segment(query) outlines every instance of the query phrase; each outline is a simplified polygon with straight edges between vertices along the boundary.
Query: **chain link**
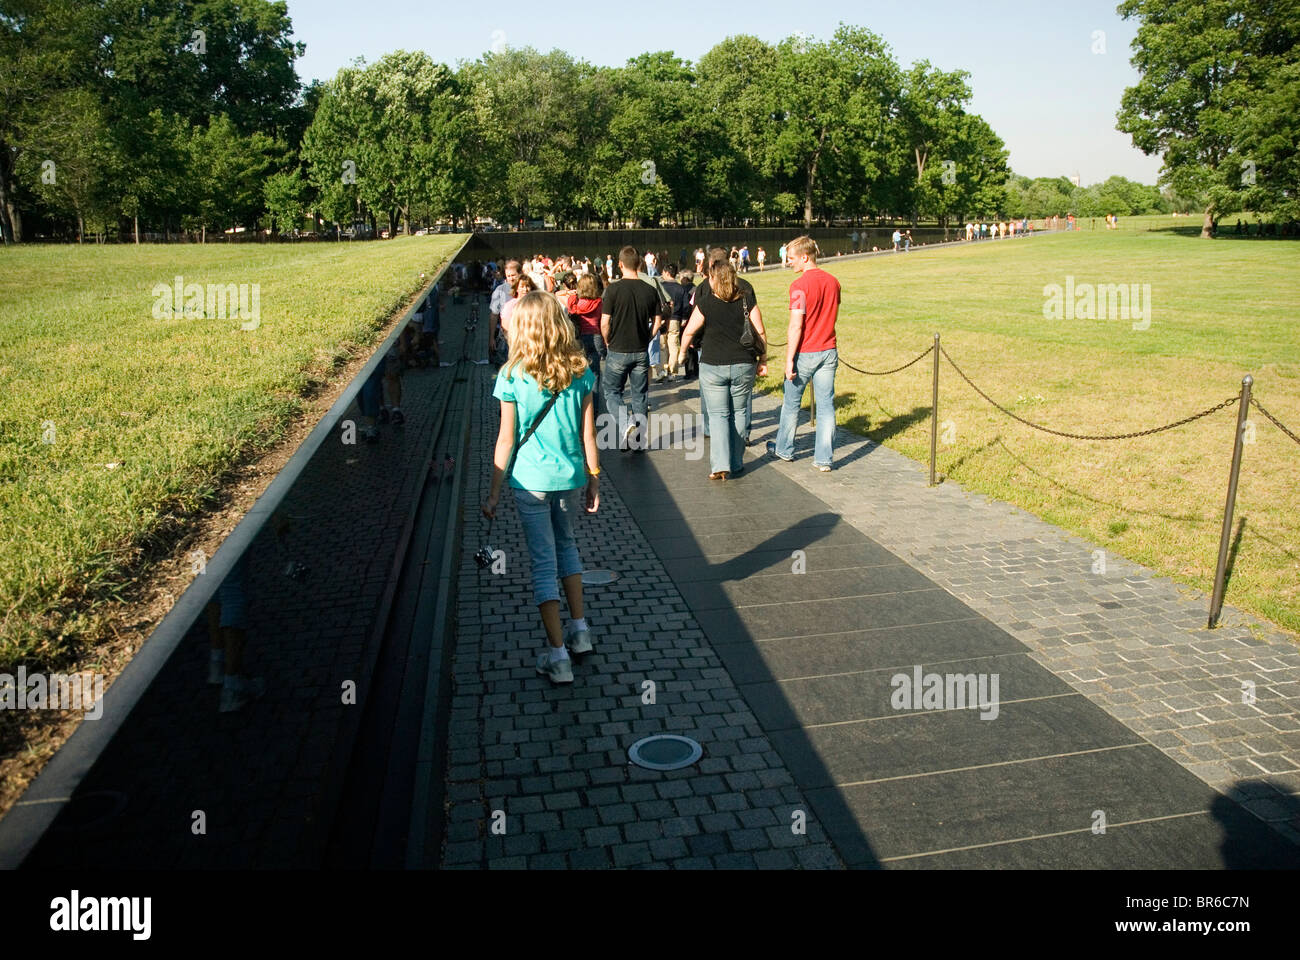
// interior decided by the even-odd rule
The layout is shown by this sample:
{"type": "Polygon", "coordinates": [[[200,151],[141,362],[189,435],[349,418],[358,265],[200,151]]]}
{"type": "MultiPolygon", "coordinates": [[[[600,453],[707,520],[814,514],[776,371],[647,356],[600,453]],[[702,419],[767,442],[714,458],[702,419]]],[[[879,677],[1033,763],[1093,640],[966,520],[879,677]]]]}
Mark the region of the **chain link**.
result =
{"type": "Polygon", "coordinates": [[[1250,402],[1254,406],[1270,421],[1284,433],[1299,445],[1300,443],[1300,438],[1274,416],[1256,399],[1252,396],[1250,402]]]}
{"type": "MultiPolygon", "coordinates": [[[[885,371],[870,371],[859,368],[850,363],[840,356],[837,362],[861,374],[872,376],[884,376],[899,372],[908,368],[927,356],[933,351],[934,348],[932,344],[928,349],[912,360],[897,368],[885,371]]],[[[768,342],[768,347],[778,347],[788,345],[783,343],[768,342]]]]}
{"type": "Polygon", "coordinates": [[[853,365],[840,357],[839,362],[850,369],[862,374],[870,376],[885,376],[900,372],[912,366],[932,353],[934,349],[933,344],[921,354],[912,360],[898,367],[891,370],[881,371],[874,371],[864,370],[853,365]]]}
{"type": "Polygon", "coordinates": [[[1084,435],[1055,430],[1029,421],[997,403],[985,393],[963,372],[941,346],[940,353],[952,366],[967,384],[984,399],[1003,413],[1023,424],[1046,433],[1071,439],[1090,440],[1110,440],[1129,439],[1154,434],[1176,428],[1212,414],[1238,401],[1239,397],[1233,396],[1210,408],[1166,425],[1135,432],[1115,435],[1084,435]]]}

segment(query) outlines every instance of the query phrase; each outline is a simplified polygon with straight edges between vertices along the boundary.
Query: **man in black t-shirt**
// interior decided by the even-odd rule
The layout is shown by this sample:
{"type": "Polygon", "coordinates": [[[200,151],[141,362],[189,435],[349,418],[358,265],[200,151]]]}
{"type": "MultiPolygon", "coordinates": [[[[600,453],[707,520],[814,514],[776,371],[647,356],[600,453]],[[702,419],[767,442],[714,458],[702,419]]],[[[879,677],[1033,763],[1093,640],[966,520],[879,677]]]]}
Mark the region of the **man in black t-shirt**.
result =
{"type": "Polygon", "coordinates": [[[644,450],[647,433],[649,377],[647,350],[652,336],[657,336],[664,319],[671,314],[671,307],[662,302],[656,288],[639,280],[640,255],[634,247],[626,246],[619,252],[619,265],[622,279],[612,283],[605,289],[602,299],[601,331],[607,346],[607,356],[602,365],[602,390],[606,398],[606,409],[610,415],[618,417],[622,445],[644,450]],[[624,387],[631,379],[631,417],[623,401],[624,387]]]}

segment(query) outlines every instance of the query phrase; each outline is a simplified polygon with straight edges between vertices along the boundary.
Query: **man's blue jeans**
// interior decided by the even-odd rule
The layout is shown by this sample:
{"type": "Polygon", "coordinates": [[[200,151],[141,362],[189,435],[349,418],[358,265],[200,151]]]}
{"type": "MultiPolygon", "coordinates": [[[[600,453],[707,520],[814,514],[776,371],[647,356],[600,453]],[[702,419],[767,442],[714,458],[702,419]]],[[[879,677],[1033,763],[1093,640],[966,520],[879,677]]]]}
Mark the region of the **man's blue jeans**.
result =
{"type": "Polygon", "coordinates": [[[529,553],[534,602],[539,606],[548,601],[561,599],[557,580],[582,572],[582,565],[572,529],[572,515],[583,507],[583,490],[535,492],[512,488],[523,526],[529,553]]]}
{"type": "Polygon", "coordinates": [[[709,425],[711,473],[724,472],[738,473],[742,471],[746,437],[749,431],[750,403],[755,379],[756,363],[749,363],[722,365],[700,364],[700,387],[702,400],[706,400],[709,425]]]}
{"type": "Polygon", "coordinates": [[[630,410],[633,416],[644,426],[648,421],[649,370],[647,353],[643,351],[636,353],[624,353],[607,350],[602,369],[602,390],[605,394],[606,412],[616,418],[621,432],[629,421],[623,399],[624,388],[630,378],[631,384],[630,410]]]}
{"type": "Polygon", "coordinates": [[[795,432],[803,393],[808,383],[812,383],[816,413],[814,464],[818,466],[830,466],[832,462],[835,426],[834,405],[834,381],[838,360],[837,349],[831,349],[826,351],[797,354],[795,366],[795,379],[784,381],[784,397],[776,443],[776,455],[784,459],[793,459],[795,432]]]}

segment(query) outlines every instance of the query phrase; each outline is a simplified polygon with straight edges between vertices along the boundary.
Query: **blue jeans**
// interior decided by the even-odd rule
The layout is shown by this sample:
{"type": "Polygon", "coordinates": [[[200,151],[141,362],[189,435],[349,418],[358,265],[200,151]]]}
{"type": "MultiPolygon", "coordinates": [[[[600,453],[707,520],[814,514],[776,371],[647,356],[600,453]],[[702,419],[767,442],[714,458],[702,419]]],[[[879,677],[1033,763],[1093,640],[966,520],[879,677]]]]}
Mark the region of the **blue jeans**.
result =
{"type": "Polygon", "coordinates": [[[707,419],[710,424],[709,439],[711,473],[724,472],[738,473],[742,470],[746,436],[749,431],[750,407],[757,366],[752,363],[714,365],[702,363],[700,367],[700,385],[702,401],[707,397],[707,419]]]}
{"type": "Polygon", "coordinates": [[[581,562],[572,528],[572,515],[583,507],[583,488],[567,491],[535,492],[512,488],[523,526],[529,552],[534,601],[537,605],[560,598],[557,580],[582,572],[581,562]]]}
{"type": "Polygon", "coordinates": [[[358,398],[358,405],[362,416],[372,418],[378,417],[383,401],[383,381],[388,361],[381,362],[363,385],[358,398]]]}
{"type": "Polygon", "coordinates": [[[699,373],[700,405],[700,411],[703,422],[703,433],[706,438],[710,437],[710,431],[708,410],[704,387],[703,372],[703,366],[700,364],[699,373]]]}
{"type": "Polygon", "coordinates": [[[834,405],[834,381],[838,360],[837,349],[831,349],[826,351],[797,354],[794,380],[785,380],[783,402],[776,442],[776,455],[785,459],[793,459],[795,433],[803,392],[811,380],[816,408],[816,426],[814,456],[814,464],[818,466],[830,466],[832,462],[835,426],[834,405]]]}
{"type": "Polygon", "coordinates": [[[623,398],[624,388],[630,378],[631,384],[630,409],[642,424],[647,423],[648,415],[649,367],[647,353],[643,351],[636,353],[624,353],[608,350],[605,357],[602,373],[601,387],[605,395],[606,412],[618,418],[620,431],[628,421],[623,398]]]}
{"type": "MultiPolygon", "coordinates": [[[[600,385],[602,359],[606,356],[605,344],[601,334],[597,333],[587,334],[579,334],[579,339],[592,371],[596,379],[596,383],[600,385]]],[[[594,398],[595,408],[594,412],[597,416],[605,411],[605,402],[602,391],[598,389],[594,398]]]]}

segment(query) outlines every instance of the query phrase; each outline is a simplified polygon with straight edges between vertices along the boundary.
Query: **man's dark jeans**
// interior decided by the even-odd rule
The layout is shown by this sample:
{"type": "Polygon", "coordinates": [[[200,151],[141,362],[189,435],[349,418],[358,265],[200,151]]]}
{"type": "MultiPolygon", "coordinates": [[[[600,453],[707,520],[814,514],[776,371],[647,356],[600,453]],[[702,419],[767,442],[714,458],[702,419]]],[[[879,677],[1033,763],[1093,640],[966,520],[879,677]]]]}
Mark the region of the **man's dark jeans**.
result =
{"type": "Polygon", "coordinates": [[[602,390],[605,395],[606,411],[617,418],[620,434],[626,423],[632,422],[627,412],[629,406],[632,414],[643,426],[648,422],[649,367],[647,354],[644,350],[637,353],[623,353],[608,349],[602,367],[602,390]],[[622,399],[625,386],[630,378],[631,384],[630,404],[625,406],[622,399]]]}

